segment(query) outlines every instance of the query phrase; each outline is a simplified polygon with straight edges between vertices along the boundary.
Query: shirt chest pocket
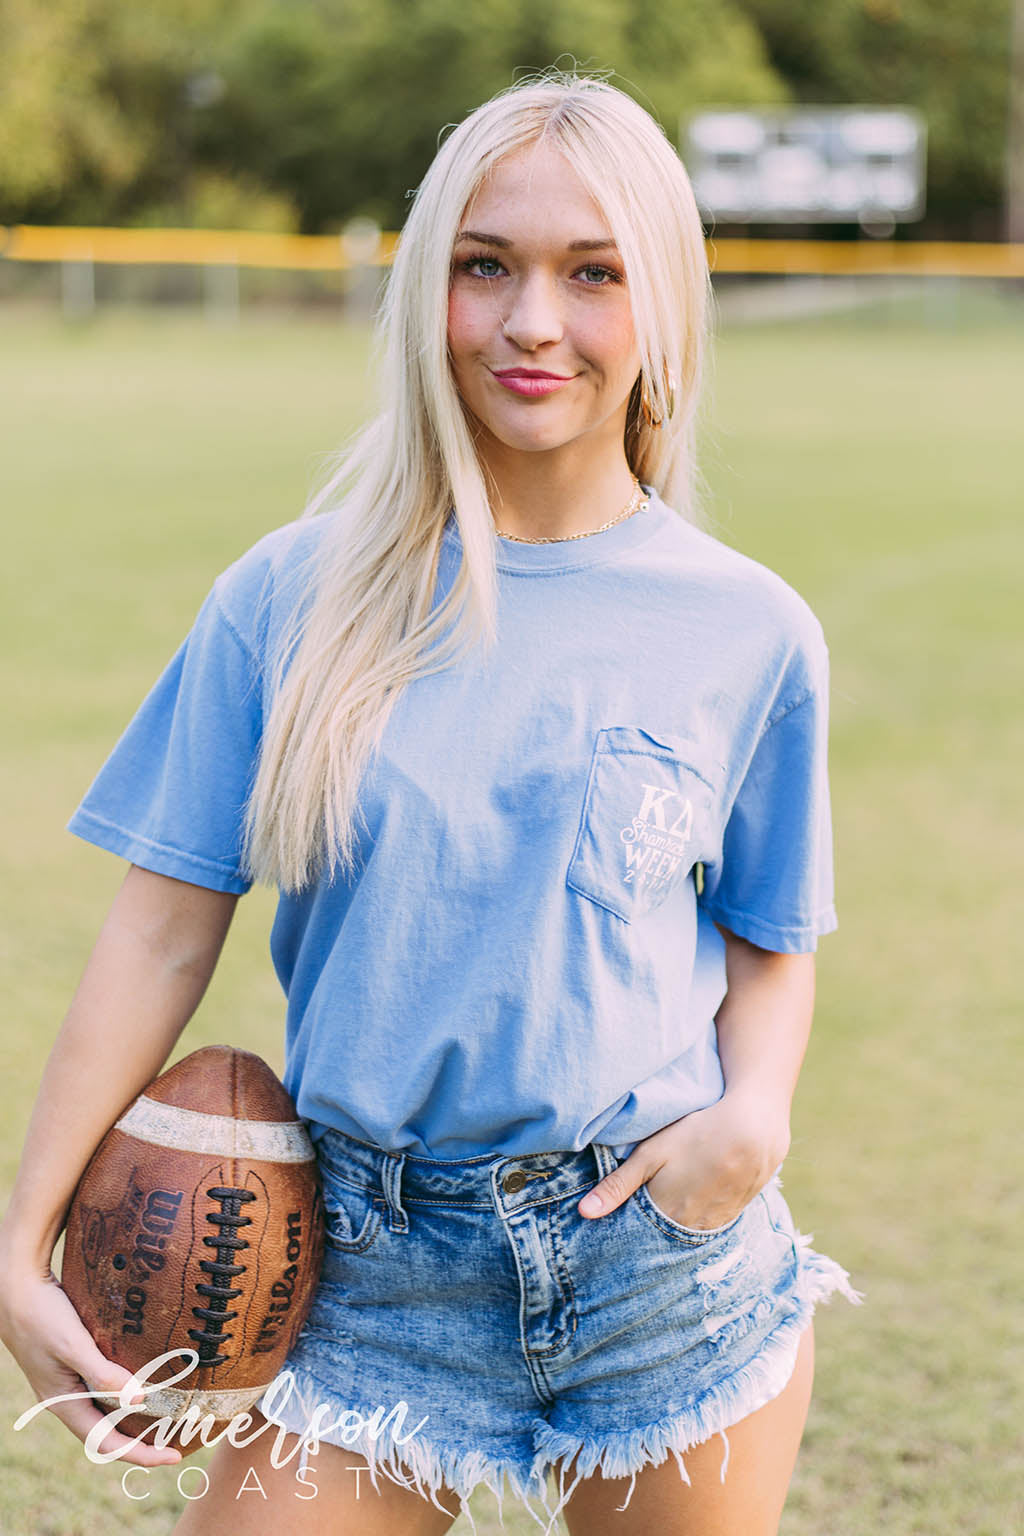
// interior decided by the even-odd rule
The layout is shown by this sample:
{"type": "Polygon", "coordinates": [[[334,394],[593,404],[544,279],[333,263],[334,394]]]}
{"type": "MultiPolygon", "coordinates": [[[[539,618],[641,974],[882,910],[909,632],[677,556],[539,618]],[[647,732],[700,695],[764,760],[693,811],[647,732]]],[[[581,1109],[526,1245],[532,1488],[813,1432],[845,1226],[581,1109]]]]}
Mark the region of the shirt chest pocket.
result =
{"type": "Polygon", "coordinates": [[[638,726],[613,726],[597,731],[576,840],[566,874],[567,887],[628,921],[658,906],[684,882],[696,863],[709,858],[712,848],[713,768],[699,744],[688,738],[651,732],[638,726]]]}

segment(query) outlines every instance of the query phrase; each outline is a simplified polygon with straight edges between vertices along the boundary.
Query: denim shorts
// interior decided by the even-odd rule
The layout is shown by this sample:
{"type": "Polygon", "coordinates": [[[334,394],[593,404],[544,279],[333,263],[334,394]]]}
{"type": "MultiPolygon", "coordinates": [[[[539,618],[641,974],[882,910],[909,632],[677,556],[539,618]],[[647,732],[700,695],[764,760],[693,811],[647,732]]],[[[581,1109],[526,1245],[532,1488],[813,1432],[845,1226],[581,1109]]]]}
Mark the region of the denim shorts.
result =
{"type": "Polygon", "coordinates": [[[796,1231],[776,1175],[734,1220],[715,1230],[688,1229],[663,1213],[642,1185],[615,1210],[593,1219],[579,1215],[577,1203],[619,1160],[607,1145],[513,1156],[487,1154],[453,1162],[392,1152],[329,1129],[317,1141],[326,1216],[326,1253],[309,1315],[283,1370],[260,1404],[271,1420],[306,1437],[303,1461],[319,1442],[341,1445],[367,1458],[374,1487],[379,1469],[437,1503],[442,1480],[457,1493],[471,1522],[468,1497],[482,1483],[503,1499],[503,1482],[548,1531],[576,1484],[564,1488],[566,1468],[578,1452],[575,1475],[631,1476],[673,1454],[685,1479],[682,1453],[739,1421],[782,1391],[793,1371],[799,1338],[817,1303],[837,1290],[858,1301],[845,1272],[796,1231]],[[564,1458],[557,1506],[547,1503],[547,1468],[564,1458]]]}

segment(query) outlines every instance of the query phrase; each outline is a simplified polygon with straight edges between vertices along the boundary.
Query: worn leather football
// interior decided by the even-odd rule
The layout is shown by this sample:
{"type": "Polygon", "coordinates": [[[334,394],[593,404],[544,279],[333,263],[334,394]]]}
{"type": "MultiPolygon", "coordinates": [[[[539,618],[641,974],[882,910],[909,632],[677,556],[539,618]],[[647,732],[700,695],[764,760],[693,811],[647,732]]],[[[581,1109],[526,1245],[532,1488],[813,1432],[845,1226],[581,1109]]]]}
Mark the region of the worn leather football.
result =
{"type": "MultiPolygon", "coordinates": [[[[84,1171],[69,1209],[60,1282],[102,1354],[134,1372],[168,1350],[195,1349],[200,1360],[189,1376],[151,1395],[118,1429],[135,1437],[157,1417],[179,1418],[187,1407],[222,1423],[252,1406],[279,1371],[307,1315],[323,1254],[323,1208],[314,1148],[283,1085],[260,1056],[226,1046],[200,1048],[154,1080],[111,1128],[84,1171]]],[[[159,1383],[180,1372],[186,1362],[178,1357],[151,1377],[159,1383]]],[[[177,1433],[168,1442],[187,1454],[200,1448],[200,1437],[182,1440],[177,1433]]],[[[93,1393],[104,1412],[119,1405],[117,1395],[93,1393]]]]}

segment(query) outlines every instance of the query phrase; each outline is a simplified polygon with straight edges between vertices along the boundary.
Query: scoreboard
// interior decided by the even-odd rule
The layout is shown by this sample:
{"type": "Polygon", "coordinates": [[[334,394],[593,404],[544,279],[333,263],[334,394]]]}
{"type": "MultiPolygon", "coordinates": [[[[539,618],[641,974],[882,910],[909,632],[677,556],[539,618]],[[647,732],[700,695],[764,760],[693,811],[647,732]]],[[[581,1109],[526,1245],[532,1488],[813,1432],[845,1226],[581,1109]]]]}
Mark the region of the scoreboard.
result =
{"type": "Polygon", "coordinates": [[[849,106],[794,107],[709,109],[684,117],[680,126],[681,151],[702,216],[724,222],[859,222],[871,232],[924,216],[926,125],[920,113],[905,107],[849,106]]]}

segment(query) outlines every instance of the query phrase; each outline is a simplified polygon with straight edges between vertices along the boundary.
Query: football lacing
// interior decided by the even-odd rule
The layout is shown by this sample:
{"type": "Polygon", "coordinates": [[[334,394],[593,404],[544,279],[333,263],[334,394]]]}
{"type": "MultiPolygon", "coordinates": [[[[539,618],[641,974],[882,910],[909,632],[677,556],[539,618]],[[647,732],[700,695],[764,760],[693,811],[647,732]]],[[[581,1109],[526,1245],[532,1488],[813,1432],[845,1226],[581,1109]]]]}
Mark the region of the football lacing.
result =
{"type": "Polygon", "coordinates": [[[234,1335],[224,1331],[224,1325],[237,1317],[238,1311],[228,1311],[228,1303],[242,1294],[242,1288],[232,1287],[231,1281],[245,1271],[246,1265],[231,1262],[233,1255],[249,1246],[248,1240],[236,1236],[238,1228],[251,1223],[253,1219],[240,1213],[241,1203],[257,1199],[255,1192],[239,1188],[217,1186],[206,1190],[207,1195],[221,1204],[221,1211],[207,1212],[206,1219],[219,1229],[216,1234],[203,1236],[202,1243],[217,1249],[216,1260],[199,1260],[199,1267],[212,1277],[210,1283],[196,1283],[195,1290],[209,1300],[209,1306],[194,1306],[191,1311],[203,1324],[202,1329],[188,1329],[188,1336],[198,1344],[199,1367],[213,1368],[230,1358],[219,1351],[234,1335]]]}

